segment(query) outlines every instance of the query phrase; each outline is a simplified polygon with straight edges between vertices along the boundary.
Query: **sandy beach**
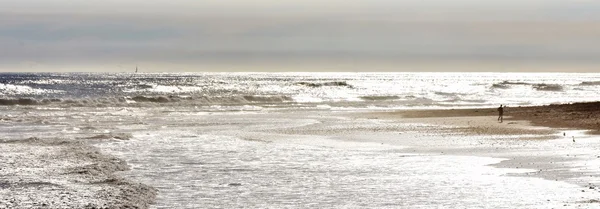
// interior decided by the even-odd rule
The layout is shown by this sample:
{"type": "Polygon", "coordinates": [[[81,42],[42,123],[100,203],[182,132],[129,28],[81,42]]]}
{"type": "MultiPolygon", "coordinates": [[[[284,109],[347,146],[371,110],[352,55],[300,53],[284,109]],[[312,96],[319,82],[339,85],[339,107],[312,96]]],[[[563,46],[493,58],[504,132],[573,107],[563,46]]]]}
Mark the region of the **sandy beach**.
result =
{"type": "Polygon", "coordinates": [[[598,179],[591,178],[599,174],[595,168],[585,173],[568,165],[574,161],[579,161],[583,164],[596,165],[600,156],[594,153],[576,151],[575,147],[584,147],[589,146],[594,151],[599,127],[597,117],[600,112],[600,102],[583,103],[522,107],[510,107],[505,109],[503,123],[497,121],[498,113],[496,108],[433,110],[405,110],[389,112],[377,112],[360,114],[359,118],[365,118],[391,121],[405,123],[424,123],[438,126],[439,130],[430,130],[434,132],[450,132],[457,135],[480,137],[498,136],[500,146],[493,145],[482,149],[448,149],[444,147],[420,150],[426,152],[439,152],[447,154],[486,156],[499,157],[509,159],[493,166],[501,168],[523,168],[539,171],[525,174],[525,175],[557,181],[564,181],[597,190],[598,179]],[[543,148],[526,152],[513,153],[513,149],[519,150],[513,146],[527,146],[529,140],[557,141],[555,145],[564,148],[557,153],[544,153],[543,148]],[[574,180],[583,177],[590,177],[589,181],[574,180]],[[520,139],[521,143],[513,141],[520,139]]]}
{"type": "MultiPolygon", "coordinates": [[[[561,129],[571,129],[588,130],[590,134],[597,134],[600,129],[600,102],[586,102],[582,103],[560,104],[524,107],[504,107],[504,116],[505,124],[512,125],[518,124],[532,126],[540,126],[561,129]]],[[[382,113],[376,113],[372,116],[391,119],[396,118],[429,118],[466,117],[483,116],[481,117],[498,118],[498,113],[496,108],[483,108],[479,109],[455,109],[433,110],[417,110],[401,111],[382,113]]],[[[494,123],[494,127],[510,129],[514,127],[494,123]]],[[[485,120],[484,124],[488,126],[492,124],[487,122],[494,122],[497,120],[485,120]]],[[[508,132],[501,132],[500,133],[505,134],[508,132]]]]}

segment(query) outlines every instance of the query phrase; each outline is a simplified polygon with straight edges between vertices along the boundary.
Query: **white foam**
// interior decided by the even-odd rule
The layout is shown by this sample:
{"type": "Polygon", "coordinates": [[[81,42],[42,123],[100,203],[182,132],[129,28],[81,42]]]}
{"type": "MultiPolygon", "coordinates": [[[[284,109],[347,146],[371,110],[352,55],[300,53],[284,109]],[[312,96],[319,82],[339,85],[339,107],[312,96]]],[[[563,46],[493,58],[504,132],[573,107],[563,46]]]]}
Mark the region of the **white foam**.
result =
{"type": "Polygon", "coordinates": [[[63,92],[61,91],[44,89],[30,88],[32,87],[22,85],[4,84],[0,84],[0,92],[5,95],[28,95],[37,94],[54,93],[63,92]]]}
{"type": "MultiPolygon", "coordinates": [[[[413,133],[357,132],[343,133],[349,130],[385,129],[386,124],[375,120],[355,120],[324,116],[325,112],[318,112],[311,114],[257,114],[240,116],[232,114],[206,115],[199,117],[193,115],[177,114],[172,116],[183,123],[193,120],[196,126],[187,127],[179,125],[167,117],[162,117],[163,123],[170,123],[169,127],[162,130],[144,130],[134,135],[134,140],[100,145],[115,154],[125,158],[137,169],[127,175],[158,187],[161,191],[156,207],[181,207],[198,208],[225,207],[278,208],[292,206],[306,206],[324,208],[355,207],[429,208],[434,207],[465,208],[528,208],[575,207],[577,201],[585,201],[595,198],[595,192],[579,192],[583,188],[569,183],[545,180],[540,178],[515,177],[514,174],[525,175],[536,170],[516,168],[496,168],[488,165],[500,163],[504,158],[450,155],[430,153],[411,153],[411,147],[420,144],[424,147],[471,148],[478,142],[497,142],[497,138],[442,137],[417,131],[413,133]],[[346,141],[352,136],[367,140],[380,139],[366,142],[346,141]],[[391,145],[389,141],[415,142],[407,145],[391,145]]],[[[531,152],[530,148],[538,148],[537,154],[553,154],[558,148],[553,141],[534,143],[515,139],[504,139],[505,147],[531,152]]],[[[431,130],[437,127],[416,123],[408,126],[431,130]]]]}
{"type": "MultiPolygon", "coordinates": [[[[331,142],[312,145],[293,143],[278,143],[266,144],[262,142],[248,141],[233,137],[168,131],[163,133],[136,136],[140,140],[121,143],[111,149],[119,150],[118,154],[129,159],[132,164],[139,168],[134,176],[161,189],[156,207],[168,207],[172,206],[205,208],[218,206],[279,207],[306,205],[322,208],[362,205],[366,207],[394,207],[427,208],[434,207],[499,208],[507,206],[519,208],[547,208],[581,200],[581,195],[590,198],[593,194],[573,194],[579,188],[573,185],[534,178],[520,178],[503,176],[509,173],[524,173],[533,171],[525,169],[497,169],[485,165],[499,162],[503,159],[461,156],[414,155],[387,151],[391,149],[356,143],[331,142]],[[253,197],[237,199],[241,193],[253,197]],[[487,201],[471,201],[474,199],[484,199],[487,201]],[[185,135],[193,136],[189,138],[181,138],[185,135]],[[195,199],[200,196],[207,198],[195,199]]],[[[318,138],[313,142],[324,142],[318,138]]]]}

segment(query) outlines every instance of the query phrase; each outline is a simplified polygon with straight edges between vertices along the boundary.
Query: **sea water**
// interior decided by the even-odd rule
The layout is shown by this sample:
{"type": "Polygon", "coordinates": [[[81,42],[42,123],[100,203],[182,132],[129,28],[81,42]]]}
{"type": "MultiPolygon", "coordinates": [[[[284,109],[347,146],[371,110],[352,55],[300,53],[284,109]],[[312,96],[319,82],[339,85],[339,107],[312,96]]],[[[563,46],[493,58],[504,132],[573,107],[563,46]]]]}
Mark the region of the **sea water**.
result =
{"type": "Polygon", "coordinates": [[[468,136],[447,137],[435,131],[440,128],[426,124],[399,124],[373,119],[354,119],[344,114],[365,111],[416,108],[450,108],[495,106],[499,103],[514,105],[527,105],[598,100],[600,74],[588,74],[404,73],[286,74],[250,73],[205,73],[201,74],[2,74],[2,126],[2,139],[60,137],[82,139],[102,135],[114,136],[125,135],[130,140],[112,140],[94,144],[106,152],[125,159],[133,170],[119,174],[160,190],[154,208],[551,208],[555,207],[584,208],[595,206],[581,203],[598,197],[598,191],[580,186],[582,181],[597,183],[594,161],[573,160],[571,168],[575,171],[585,170],[593,175],[584,179],[560,181],[525,176],[538,171],[520,168],[504,168],[492,166],[520,153],[532,152],[549,157],[572,153],[593,155],[599,144],[592,140],[584,140],[586,145],[572,146],[562,141],[523,141],[518,139],[468,136]],[[495,140],[500,140],[512,150],[489,156],[465,153],[450,154],[426,149],[433,147],[451,150],[488,149],[493,153],[495,140]]]}
{"type": "Polygon", "coordinates": [[[0,105],[12,105],[16,104],[29,105],[80,106],[197,106],[206,110],[251,109],[271,107],[280,108],[382,108],[445,108],[493,106],[504,104],[511,106],[561,103],[581,101],[594,101],[600,99],[600,74],[590,73],[585,74],[581,73],[166,73],[144,74],[56,73],[2,73],[0,77],[0,105]]]}

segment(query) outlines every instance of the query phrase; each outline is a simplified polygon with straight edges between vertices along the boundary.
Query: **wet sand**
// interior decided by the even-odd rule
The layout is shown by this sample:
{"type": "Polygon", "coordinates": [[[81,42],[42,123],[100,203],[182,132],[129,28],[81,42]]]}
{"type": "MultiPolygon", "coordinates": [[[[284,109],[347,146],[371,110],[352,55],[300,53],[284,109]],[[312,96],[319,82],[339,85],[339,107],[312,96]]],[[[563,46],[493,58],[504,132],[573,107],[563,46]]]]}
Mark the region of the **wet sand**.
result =
{"type": "Polygon", "coordinates": [[[493,135],[498,136],[500,146],[489,144],[476,148],[453,149],[441,147],[437,148],[425,148],[420,151],[457,155],[485,156],[502,158],[507,159],[493,166],[503,168],[532,169],[534,172],[514,175],[537,177],[555,181],[563,181],[579,185],[597,193],[600,180],[594,177],[600,174],[600,170],[595,166],[599,161],[600,157],[594,149],[598,144],[596,136],[599,132],[600,102],[581,103],[525,107],[510,107],[505,109],[503,123],[497,121],[498,113],[496,108],[476,109],[420,110],[405,110],[389,112],[362,113],[359,118],[377,119],[405,123],[423,123],[439,126],[439,130],[432,131],[449,131],[468,137],[488,137],[493,135]],[[540,142],[527,142],[533,139],[540,142]]]}
{"type": "MultiPolygon", "coordinates": [[[[504,109],[504,123],[510,125],[514,123],[555,128],[588,130],[588,134],[600,134],[600,102],[587,102],[585,103],[562,104],[526,107],[508,107],[504,109]]],[[[400,111],[385,113],[374,113],[372,117],[389,118],[428,118],[437,117],[441,118],[454,117],[484,116],[493,118],[494,122],[498,116],[497,108],[486,108],[484,109],[459,109],[437,110],[418,110],[400,111]]]]}
{"type": "Polygon", "coordinates": [[[0,208],[148,208],[150,203],[154,200],[157,192],[154,188],[118,177],[115,172],[128,170],[129,166],[123,160],[101,153],[100,150],[90,145],[86,142],[61,139],[50,139],[28,138],[30,139],[0,141],[0,157],[2,161],[0,169],[0,208]]]}

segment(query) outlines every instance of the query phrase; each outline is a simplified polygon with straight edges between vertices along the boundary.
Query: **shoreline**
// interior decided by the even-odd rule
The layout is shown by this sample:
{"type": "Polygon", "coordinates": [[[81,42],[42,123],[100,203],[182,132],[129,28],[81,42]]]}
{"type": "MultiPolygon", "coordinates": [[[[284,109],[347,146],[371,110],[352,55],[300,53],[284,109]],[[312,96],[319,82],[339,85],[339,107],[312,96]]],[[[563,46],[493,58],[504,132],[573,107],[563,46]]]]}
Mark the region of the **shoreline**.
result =
{"type": "MultiPolygon", "coordinates": [[[[126,140],[128,136],[95,134],[90,137],[86,134],[83,138],[58,139],[54,138],[32,138],[17,140],[0,140],[0,156],[3,160],[0,169],[0,208],[37,208],[41,207],[54,208],[148,208],[156,199],[159,190],[147,185],[134,182],[138,179],[123,178],[117,173],[130,169],[125,160],[114,157],[93,144],[104,143],[110,140],[126,140]]],[[[589,119],[600,111],[600,102],[554,105],[530,107],[510,107],[505,110],[505,120],[503,124],[496,121],[497,113],[495,108],[475,109],[427,110],[406,110],[389,112],[347,113],[342,114],[351,118],[382,119],[396,122],[436,124],[445,131],[472,136],[516,136],[531,135],[527,138],[511,141],[515,142],[531,140],[542,141],[561,138],[560,130],[569,128],[584,129],[591,127],[597,119],[589,119]],[[548,120],[553,117],[564,118],[563,121],[548,120]]],[[[573,182],[568,179],[584,175],[569,170],[570,163],[575,160],[584,161],[577,153],[578,158],[551,153],[543,153],[543,156],[515,155],[511,151],[512,147],[502,143],[493,146],[479,147],[463,150],[459,147],[425,147],[417,151],[455,155],[483,156],[508,159],[490,166],[498,168],[513,168],[539,170],[544,172],[513,175],[537,177],[549,180],[557,180],[575,184],[584,187],[595,182],[573,182]],[[552,156],[549,162],[544,156],[552,156]]],[[[372,133],[403,134],[396,126],[391,126],[387,129],[366,129],[372,133]]],[[[323,132],[325,134],[336,135],[337,129],[323,132]]]]}
{"type": "MultiPolygon", "coordinates": [[[[535,126],[547,127],[557,129],[569,129],[586,130],[589,135],[600,135],[600,102],[579,102],[581,103],[557,104],[543,105],[539,106],[513,107],[508,107],[504,109],[504,121],[508,124],[519,121],[527,121],[530,125],[535,126]]],[[[422,110],[404,110],[382,113],[384,112],[376,112],[375,115],[380,117],[389,118],[399,117],[406,118],[421,118],[444,117],[461,117],[482,116],[499,117],[496,108],[470,108],[468,109],[444,109],[422,110]]]]}
{"type": "Polygon", "coordinates": [[[440,130],[431,130],[435,133],[447,131],[465,137],[473,137],[478,140],[488,137],[498,137],[494,140],[481,142],[485,145],[459,148],[433,147],[416,148],[417,152],[457,155],[493,157],[506,159],[499,163],[489,165],[497,168],[524,169],[530,169],[536,172],[510,174],[515,176],[528,177],[536,177],[554,181],[562,181],[582,186],[586,190],[597,191],[600,181],[591,177],[600,174],[600,170],[592,166],[580,166],[597,160],[600,156],[586,149],[591,145],[597,144],[596,139],[600,131],[594,126],[599,120],[593,116],[600,114],[600,102],[581,103],[524,107],[510,107],[505,111],[503,124],[497,121],[498,114],[496,108],[467,109],[405,110],[385,112],[374,112],[360,113],[353,118],[362,118],[383,120],[393,123],[418,123],[436,125],[440,130]],[[548,146],[548,151],[543,148],[537,146],[548,146]]]}

